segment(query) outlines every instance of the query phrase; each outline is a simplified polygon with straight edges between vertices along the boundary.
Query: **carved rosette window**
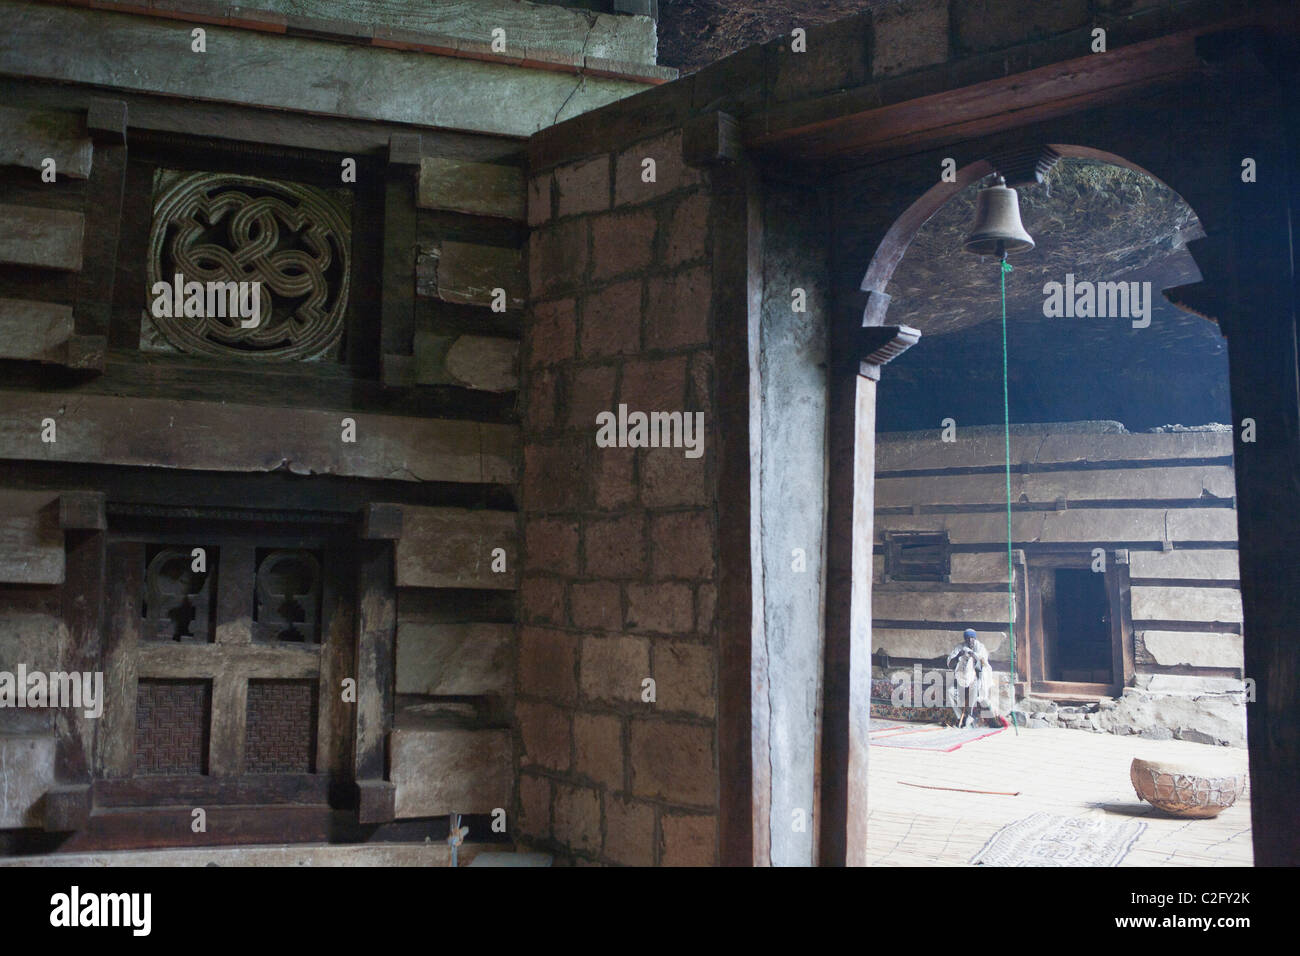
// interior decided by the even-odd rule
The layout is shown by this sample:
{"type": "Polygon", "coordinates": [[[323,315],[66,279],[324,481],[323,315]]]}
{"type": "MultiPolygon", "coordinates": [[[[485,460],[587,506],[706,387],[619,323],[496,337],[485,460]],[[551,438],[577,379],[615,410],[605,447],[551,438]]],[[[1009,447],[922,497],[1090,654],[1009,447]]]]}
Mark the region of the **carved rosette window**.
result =
{"type": "Polygon", "coordinates": [[[349,289],[350,223],[342,201],[318,188],[239,175],[208,173],[182,174],[164,171],[159,174],[149,243],[147,272],[149,301],[142,323],[142,347],[208,356],[278,362],[315,360],[335,355],[343,332],[349,289]],[[203,284],[203,309],[184,292],[169,310],[155,308],[155,283],[173,286],[178,273],[184,282],[203,284]],[[243,287],[242,312],[233,283],[259,283],[259,322],[251,324],[251,285],[243,287]]]}

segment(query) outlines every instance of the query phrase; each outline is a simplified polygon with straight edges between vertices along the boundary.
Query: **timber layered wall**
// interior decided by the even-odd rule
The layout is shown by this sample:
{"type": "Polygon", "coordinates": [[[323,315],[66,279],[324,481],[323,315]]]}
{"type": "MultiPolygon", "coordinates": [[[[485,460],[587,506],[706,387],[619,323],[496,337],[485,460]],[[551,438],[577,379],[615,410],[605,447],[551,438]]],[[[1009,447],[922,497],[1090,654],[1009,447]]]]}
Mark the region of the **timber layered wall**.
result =
{"type": "MultiPolygon", "coordinates": [[[[1079,422],[1071,425],[1015,426],[1011,438],[1011,533],[1019,615],[1031,599],[1021,586],[1027,566],[1073,554],[1079,567],[1092,567],[1098,548],[1111,571],[1124,571],[1118,598],[1126,657],[1123,684],[1164,692],[1196,692],[1242,686],[1242,638],[1231,434],[1222,430],[1130,435],[1079,422]]],[[[873,605],[873,647],[879,664],[941,663],[967,626],[977,628],[993,659],[1008,667],[1007,527],[1003,437],[999,429],[973,429],[947,443],[935,433],[882,434],[878,437],[873,605]],[[889,581],[885,542],[893,532],[945,532],[952,553],[946,582],[889,581]]],[[[1018,671],[1025,676],[1029,621],[1018,622],[1018,671]]]]}
{"type": "Polygon", "coordinates": [[[7,34],[0,50],[0,520],[0,672],[100,671],[106,679],[102,720],[44,708],[0,708],[0,829],[13,831],[0,853],[68,835],[61,849],[330,838],[330,806],[352,806],[351,825],[481,815],[512,808],[516,634],[519,343],[525,294],[525,181],[518,135],[644,87],[653,60],[653,21],[602,14],[590,64],[567,49],[573,10],[495,3],[514,37],[507,56],[493,57],[473,3],[460,21],[387,4],[376,26],[359,4],[347,22],[288,18],[267,2],[245,23],[200,2],[170,5],[167,18],[6,1],[7,34]],[[317,347],[279,356],[193,340],[153,319],[149,264],[158,253],[164,193],[191,187],[254,190],[329,218],[318,234],[334,244],[316,290],[331,310],[317,347]],[[196,620],[219,648],[155,644],[143,579],[159,538],[224,534],[220,560],[251,573],[277,545],[243,546],[271,527],[324,529],[321,648],[262,649],[265,607],[226,588],[196,620]],[[144,779],[137,705],[166,681],[200,689],[202,781],[144,779]],[[249,784],[258,747],[274,747],[251,729],[276,681],[311,685],[312,773],[249,784]],[[115,830],[102,811],[203,799],[217,822],[206,837],[159,815],[129,832],[115,830]],[[231,801],[276,805],[260,817],[219,806],[231,801]],[[194,68],[168,73],[161,64],[192,55],[194,68]],[[205,27],[207,51],[192,50],[194,24],[205,27]],[[340,47],[362,30],[373,48],[340,47]],[[340,779],[358,785],[340,798],[332,789],[340,779]],[[251,64],[284,66],[281,78],[251,64]]]}

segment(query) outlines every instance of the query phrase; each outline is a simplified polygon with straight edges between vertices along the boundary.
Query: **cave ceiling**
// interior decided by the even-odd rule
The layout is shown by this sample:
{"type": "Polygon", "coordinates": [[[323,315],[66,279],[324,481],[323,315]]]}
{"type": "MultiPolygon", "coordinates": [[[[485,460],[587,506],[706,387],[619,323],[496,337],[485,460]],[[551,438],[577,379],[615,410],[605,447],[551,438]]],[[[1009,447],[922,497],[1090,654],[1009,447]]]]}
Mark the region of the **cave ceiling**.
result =
{"type": "MultiPolygon", "coordinates": [[[[1177,333],[1178,327],[1201,331],[1207,321],[1170,307],[1159,293],[1165,288],[1199,281],[1200,275],[1185,244],[1203,233],[1193,210],[1167,186],[1135,170],[1091,160],[1065,158],[1054,166],[1044,183],[1018,188],[1022,221],[1036,243],[1035,249],[1009,257],[1014,269],[1007,277],[1008,314],[1012,318],[1043,318],[1044,283],[1065,281],[1068,273],[1077,281],[1150,281],[1153,301],[1152,320],[1157,334],[1177,333]]],[[[999,269],[995,259],[965,252],[962,244],[973,223],[978,184],[973,184],[940,208],[919,230],[885,289],[891,296],[888,321],[914,326],[928,336],[951,334],[1000,317],[999,269]]],[[[1063,318],[1055,321],[1108,334],[1109,324],[1124,319],[1084,322],[1063,318]]]]}

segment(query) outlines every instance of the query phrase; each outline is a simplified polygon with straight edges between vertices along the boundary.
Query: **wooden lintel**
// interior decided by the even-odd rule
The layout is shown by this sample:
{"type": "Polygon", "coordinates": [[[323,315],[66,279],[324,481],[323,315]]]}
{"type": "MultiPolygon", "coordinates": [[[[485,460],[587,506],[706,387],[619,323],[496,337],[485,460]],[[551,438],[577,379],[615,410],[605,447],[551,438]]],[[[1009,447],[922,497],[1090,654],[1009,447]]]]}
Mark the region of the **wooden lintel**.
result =
{"type": "Polygon", "coordinates": [[[74,402],[59,394],[9,391],[0,418],[0,459],[75,462],[221,472],[287,472],[404,480],[508,483],[514,480],[516,427],[459,420],[444,420],[291,408],[80,394],[74,402]],[[42,421],[52,418],[58,430],[56,442],[41,442],[42,421]],[[221,442],[195,441],[195,435],[222,435],[221,442]]]}
{"type": "Polygon", "coordinates": [[[769,110],[746,119],[742,138],[746,148],[823,159],[890,155],[900,149],[918,151],[933,144],[957,141],[1104,103],[1143,87],[1176,83],[1203,69],[1194,44],[1203,27],[1115,48],[1104,56],[1092,54],[1007,73],[1006,53],[945,67],[958,85],[932,92],[938,84],[927,75],[902,77],[769,110]],[[994,73],[996,78],[960,84],[960,77],[994,73]]]}

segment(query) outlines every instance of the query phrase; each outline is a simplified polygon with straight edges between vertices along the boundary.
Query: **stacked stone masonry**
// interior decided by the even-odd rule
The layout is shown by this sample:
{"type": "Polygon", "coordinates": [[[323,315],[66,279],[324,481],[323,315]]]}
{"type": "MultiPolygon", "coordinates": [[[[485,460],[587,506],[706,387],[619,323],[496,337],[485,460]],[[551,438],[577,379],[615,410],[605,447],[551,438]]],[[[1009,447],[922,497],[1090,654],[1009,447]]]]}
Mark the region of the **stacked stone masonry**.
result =
{"type": "Polygon", "coordinates": [[[706,865],[716,862],[717,818],[715,565],[716,541],[712,452],[709,227],[710,197],[705,176],[682,161],[680,131],[544,171],[529,183],[531,321],[525,335],[525,408],[522,495],[524,553],[516,715],[522,840],[555,851],[561,861],[645,865],[706,865]],[[684,448],[597,447],[597,415],[623,404],[631,411],[704,412],[705,438],[701,457],[687,457],[684,448]]]}

